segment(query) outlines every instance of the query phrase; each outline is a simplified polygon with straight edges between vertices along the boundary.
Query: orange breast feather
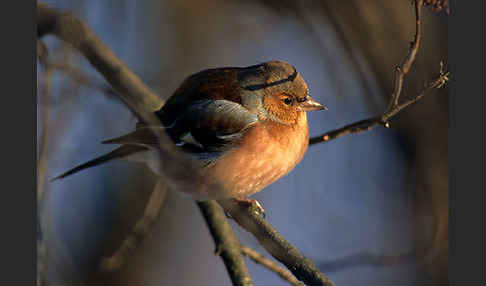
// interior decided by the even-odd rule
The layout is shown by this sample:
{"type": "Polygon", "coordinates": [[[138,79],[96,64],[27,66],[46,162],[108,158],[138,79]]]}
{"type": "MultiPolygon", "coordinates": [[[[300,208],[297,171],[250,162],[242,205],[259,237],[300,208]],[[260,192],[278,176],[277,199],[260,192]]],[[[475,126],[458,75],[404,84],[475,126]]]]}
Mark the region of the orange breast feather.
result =
{"type": "Polygon", "coordinates": [[[255,193],[274,182],[291,171],[302,158],[306,151],[308,144],[308,129],[305,111],[299,114],[298,122],[291,126],[269,121],[261,122],[252,126],[241,140],[239,146],[229,151],[213,165],[204,171],[211,172],[211,177],[215,178],[224,186],[227,191],[225,194],[220,194],[216,197],[211,194],[206,194],[214,199],[225,197],[245,197],[255,193]]]}

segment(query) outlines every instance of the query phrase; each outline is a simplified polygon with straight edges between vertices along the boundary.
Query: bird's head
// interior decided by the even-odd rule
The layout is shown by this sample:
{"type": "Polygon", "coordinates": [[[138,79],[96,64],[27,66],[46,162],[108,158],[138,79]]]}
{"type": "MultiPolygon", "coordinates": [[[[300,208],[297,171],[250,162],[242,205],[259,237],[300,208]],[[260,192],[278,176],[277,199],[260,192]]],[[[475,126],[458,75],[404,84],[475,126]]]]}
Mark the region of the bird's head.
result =
{"type": "Polygon", "coordinates": [[[314,110],[325,110],[328,108],[314,100],[309,94],[309,90],[302,76],[296,70],[293,66],[283,61],[272,61],[245,68],[240,72],[239,79],[245,94],[242,104],[254,110],[263,118],[273,120],[286,124],[294,124],[304,112],[314,110]]]}

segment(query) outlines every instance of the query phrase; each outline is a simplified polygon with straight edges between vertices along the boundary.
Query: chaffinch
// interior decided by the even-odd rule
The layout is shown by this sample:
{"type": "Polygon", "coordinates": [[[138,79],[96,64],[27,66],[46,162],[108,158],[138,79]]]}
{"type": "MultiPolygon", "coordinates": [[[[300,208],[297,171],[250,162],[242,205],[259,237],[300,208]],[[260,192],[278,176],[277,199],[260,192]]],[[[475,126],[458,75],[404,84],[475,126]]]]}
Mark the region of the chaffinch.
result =
{"type": "MultiPolygon", "coordinates": [[[[197,199],[221,199],[234,198],[242,202],[256,202],[246,198],[263,189],[291,171],[303,157],[308,147],[308,128],[306,111],[328,109],[310,97],[305,81],[292,65],[282,61],[272,61],[243,68],[233,67],[210,69],[199,72],[187,78],[156,114],[161,121],[168,135],[179,148],[202,164],[204,175],[218,180],[223,187],[213,191],[205,190],[203,194],[196,188],[178,188],[178,190],[188,194],[197,199]]],[[[155,152],[159,145],[156,137],[144,124],[137,124],[136,130],[130,134],[102,142],[109,144],[122,144],[118,149],[78,166],[55,178],[63,178],[84,169],[104,163],[117,158],[126,158],[146,162],[155,173],[161,174],[161,165],[155,152]]]]}

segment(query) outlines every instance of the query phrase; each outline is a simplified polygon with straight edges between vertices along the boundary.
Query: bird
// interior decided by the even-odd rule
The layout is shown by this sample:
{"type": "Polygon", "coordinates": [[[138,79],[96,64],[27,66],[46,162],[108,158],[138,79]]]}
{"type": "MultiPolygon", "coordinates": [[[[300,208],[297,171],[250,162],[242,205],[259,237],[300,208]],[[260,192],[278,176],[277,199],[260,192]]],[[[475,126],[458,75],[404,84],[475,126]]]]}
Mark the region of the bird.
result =
{"type": "MultiPolygon", "coordinates": [[[[198,200],[233,199],[241,203],[248,204],[256,203],[258,209],[264,214],[264,210],[258,202],[248,198],[288,174],[302,159],[308,147],[309,135],[306,111],[327,110],[326,106],[318,102],[310,96],[308,87],[302,76],[293,65],[281,60],[275,60],[245,67],[227,67],[207,69],[196,73],[186,78],[162,107],[154,112],[162,124],[163,129],[177,148],[201,164],[201,172],[206,176],[219,182],[223,188],[201,191],[193,187],[174,188],[198,200]]],[[[105,144],[117,144],[122,145],[108,153],[80,165],[52,179],[61,179],[85,169],[117,159],[123,158],[144,162],[158,175],[162,175],[160,158],[156,152],[160,145],[157,137],[149,126],[139,121],[134,131],[126,135],[101,142],[105,144]]]]}

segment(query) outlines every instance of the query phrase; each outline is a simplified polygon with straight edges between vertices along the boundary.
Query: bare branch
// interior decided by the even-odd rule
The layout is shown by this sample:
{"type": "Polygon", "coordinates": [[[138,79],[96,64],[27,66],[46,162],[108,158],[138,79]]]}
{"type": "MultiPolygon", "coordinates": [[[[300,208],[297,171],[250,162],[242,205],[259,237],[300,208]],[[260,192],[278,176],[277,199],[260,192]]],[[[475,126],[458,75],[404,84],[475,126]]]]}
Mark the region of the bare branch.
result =
{"type": "Polygon", "coordinates": [[[227,222],[223,212],[216,202],[212,201],[207,201],[203,202],[197,202],[199,208],[202,214],[205,219],[216,245],[216,254],[222,257],[233,284],[233,285],[244,286],[253,285],[243,260],[241,256],[240,243],[236,236],[232,232],[231,228],[227,222]]]}
{"type": "Polygon", "coordinates": [[[261,265],[274,272],[292,285],[297,286],[303,286],[304,284],[296,279],[289,271],[281,267],[275,262],[267,258],[261,254],[254,250],[246,246],[241,245],[241,250],[242,254],[248,257],[257,263],[261,265]]]}
{"type": "Polygon", "coordinates": [[[424,96],[431,90],[438,89],[445,85],[449,79],[450,73],[446,71],[444,74],[441,70],[441,73],[437,79],[427,84],[423,90],[419,94],[412,98],[400,104],[394,106],[388,111],[383,114],[381,118],[381,122],[386,122],[392,117],[405,108],[415,103],[419,100],[424,96]]]}
{"type": "Polygon", "coordinates": [[[408,74],[409,70],[416,58],[420,44],[421,36],[421,12],[423,1],[421,0],[415,0],[415,10],[416,20],[414,41],[411,44],[408,54],[403,61],[401,65],[396,68],[395,73],[395,89],[392,95],[392,100],[389,104],[387,110],[389,110],[394,106],[398,105],[398,101],[401,94],[401,92],[405,75],[408,74]]]}
{"type": "Polygon", "coordinates": [[[83,21],[71,13],[62,13],[48,7],[44,4],[37,4],[37,25],[38,37],[48,34],[53,34],[72,46],[83,54],[88,60],[104,77],[120,95],[129,108],[133,110],[136,115],[146,123],[158,122],[158,119],[153,115],[152,111],[157,109],[162,105],[163,101],[145,85],[138,76],[127,67],[99,38],[83,21]]]}
{"type": "Polygon", "coordinates": [[[416,58],[420,46],[421,32],[421,11],[423,4],[423,0],[415,0],[415,12],[416,26],[414,40],[411,45],[407,55],[404,59],[401,65],[396,68],[395,73],[395,87],[387,108],[381,115],[349,124],[338,129],[333,130],[316,137],[310,138],[309,145],[325,142],[336,139],[347,134],[358,134],[361,132],[370,130],[379,125],[390,127],[388,120],[407,107],[415,103],[430,91],[444,86],[449,79],[450,73],[444,70],[442,61],[441,65],[439,77],[430,83],[415,97],[400,104],[399,99],[401,95],[404,80],[416,58]]]}
{"type": "Polygon", "coordinates": [[[382,125],[386,127],[390,127],[388,121],[402,110],[419,101],[424,96],[436,89],[443,87],[449,79],[450,73],[446,72],[442,74],[435,80],[426,85],[426,87],[416,96],[398,105],[394,106],[379,116],[362,120],[325,133],[319,136],[314,137],[309,140],[309,145],[330,141],[349,134],[358,134],[364,131],[368,131],[379,125],[382,125]]]}

